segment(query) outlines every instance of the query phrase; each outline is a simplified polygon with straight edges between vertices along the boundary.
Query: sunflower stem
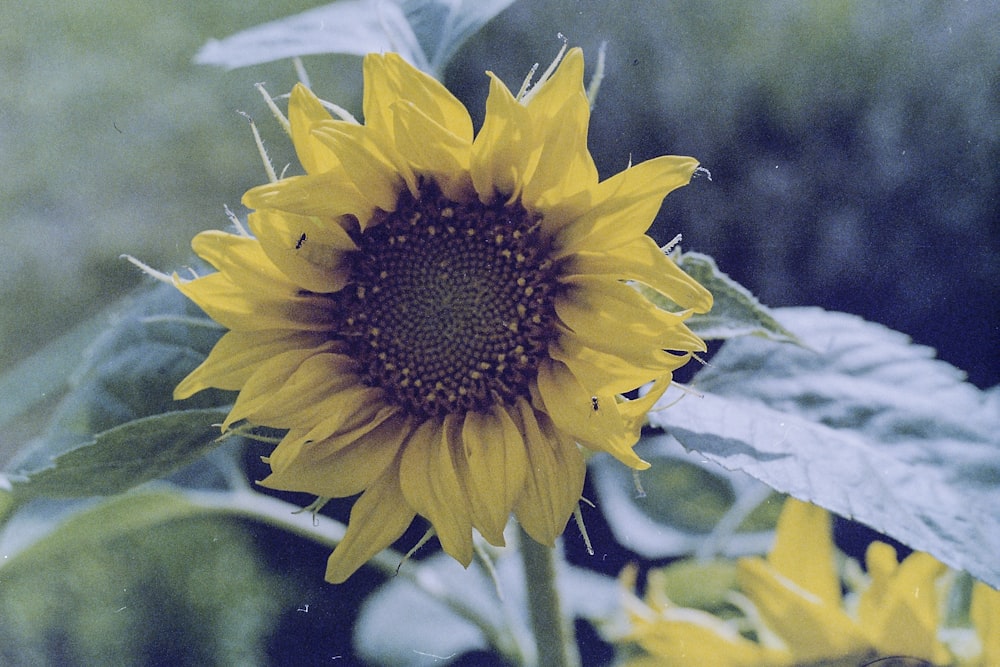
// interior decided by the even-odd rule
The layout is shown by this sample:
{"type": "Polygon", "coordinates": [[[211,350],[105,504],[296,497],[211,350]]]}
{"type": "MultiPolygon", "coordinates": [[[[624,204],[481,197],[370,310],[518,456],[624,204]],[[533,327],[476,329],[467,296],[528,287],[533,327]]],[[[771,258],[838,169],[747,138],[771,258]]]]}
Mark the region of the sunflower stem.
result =
{"type": "Polygon", "coordinates": [[[525,574],[530,620],[537,649],[536,664],[548,667],[578,667],[580,663],[571,619],[563,615],[556,581],[558,549],[544,546],[527,535],[522,528],[519,545],[525,574]]]}

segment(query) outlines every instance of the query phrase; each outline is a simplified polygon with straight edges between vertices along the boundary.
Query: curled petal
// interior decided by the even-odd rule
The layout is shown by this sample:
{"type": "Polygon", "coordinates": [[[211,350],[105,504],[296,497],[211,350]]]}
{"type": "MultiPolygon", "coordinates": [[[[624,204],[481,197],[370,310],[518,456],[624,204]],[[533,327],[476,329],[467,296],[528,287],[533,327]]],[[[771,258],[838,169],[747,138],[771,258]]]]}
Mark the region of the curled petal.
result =
{"type": "Polygon", "coordinates": [[[593,404],[593,394],[578,381],[564,364],[552,361],[541,364],[538,375],[538,394],[544,409],[558,429],[571,435],[578,442],[592,450],[608,452],[627,465],[636,469],[647,469],[649,464],[637,456],[632,448],[637,439],[626,427],[615,402],[607,400],[595,410],[593,404]]]}
{"type": "MultiPolygon", "coordinates": [[[[646,161],[623,171],[596,186],[587,199],[588,209],[558,229],[554,254],[559,257],[581,250],[609,250],[628,243],[645,234],[660,208],[663,198],[674,189],[688,184],[699,162],[689,157],[665,156],[646,161]]],[[[557,211],[552,214],[553,224],[567,215],[557,211]]]]}

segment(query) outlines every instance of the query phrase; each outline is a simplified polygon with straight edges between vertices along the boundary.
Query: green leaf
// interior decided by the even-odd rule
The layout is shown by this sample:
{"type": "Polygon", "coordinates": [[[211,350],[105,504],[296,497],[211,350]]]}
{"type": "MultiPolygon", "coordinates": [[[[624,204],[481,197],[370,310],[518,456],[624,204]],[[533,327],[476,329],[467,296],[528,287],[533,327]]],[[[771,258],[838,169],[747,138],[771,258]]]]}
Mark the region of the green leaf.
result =
{"type": "Polygon", "coordinates": [[[92,441],[55,457],[51,466],[12,479],[14,498],[21,501],[40,496],[57,497],[83,497],[93,495],[110,495],[122,492],[147,481],[163,477],[191,463],[207,452],[218,446],[219,425],[228,412],[224,409],[201,409],[171,412],[138,419],[97,434],[92,441]]]}
{"type": "Polygon", "coordinates": [[[223,39],[208,41],[195,57],[196,63],[221,66],[232,69],[298,56],[333,53],[363,55],[373,52],[395,51],[416,66],[438,77],[461,44],[498,13],[511,4],[514,0],[342,0],[334,3],[252,28],[223,39]]]}
{"type": "MultiPolygon", "coordinates": [[[[796,336],[780,324],[774,317],[770,309],[760,303],[752,293],[720,270],[710,256],[693,252],[686,252],[673,256],[678,266],[711,292],[714,298],[714,303],[710,313],[693,315],[687,322],[690,329],[705,340],[726,339],[748,335],[759,336],[773,340],[798,343],[796,336]]],[[[656,291],[641,285],[637,285],[641,292],[660,307],[674,311],[681,310],[679,306],[656,291]]]]}
{"type": "Polygon", "coordinates": [[[701,559],[714,555],[736,556],[764,552],[770,544],[781,502],[769,502],[774,494],[770,488],[744,474],[726,471],[700,457],[688,454],[676,443],[661,437],[646,437],[636,446],[636,452],[651,464],[651,468],[636,474],[642,491],[636,487],[633,471],[609,456],[594,456],[588,462],[602,510],[618,543],[646,558],[661,559],[697,553],[701,559]]]}
{"type": "Polygon", "coordinates": [[[64,391],[69,377],[81,364],[84,353],[107,327],[109,316],[105,311],[85,321],[46,345],[37,352],[4,372],[0,380],[0,396],[4,397],[0,405],[0,426],[5,426],[20,416],[37,414],[38,406],[64,391]]]}
{"type": "Polygon", "coordinates": [[[108,431],[119,425],[153,415],[189,409],[219,408],[231,403],[231,394],[214,390],[202,392],[182,402],[173,401],[173,388],[204,359],[223,331],[175,289],[166,285],[159,285],[127,302],[112,320],[110,326],[90,347],[83,363],[71,379],[69,391],[58,406],[46,431],[20,453],[8,469],[35,470],[49,466],[53,458],[73,448],[92,443],[96,434],[108,431]]]}
{"type": "Polygon", "coordinates": [[[777,489],[863,523],[918,550],[928,552],[951,567],[964,570],[994,586],[1000,586],[1000,514],[1000,390],[984,392],[965,382],[962,372],[934,358],[932,349],[911,344],[905,335],[850,315],[809,308],[775,310],[782,324],[799,335],[806,347],[779,346],[755,337],[729,340],[691,384],[702,396],[689,395],[667,409],[650,412],[651,424],[664,428],[685,447],[731,470],[742,470],[777,489]]]}

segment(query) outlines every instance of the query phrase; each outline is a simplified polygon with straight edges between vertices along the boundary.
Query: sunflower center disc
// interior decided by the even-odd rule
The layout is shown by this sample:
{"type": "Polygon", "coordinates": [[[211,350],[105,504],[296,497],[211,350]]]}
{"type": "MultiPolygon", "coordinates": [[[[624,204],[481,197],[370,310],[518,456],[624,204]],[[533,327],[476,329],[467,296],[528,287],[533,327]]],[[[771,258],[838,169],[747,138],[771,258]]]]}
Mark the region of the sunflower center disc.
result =
{"type": "Polygon", "coordinates": [[[417,200],[405,189],[395,211],[363,233],[354,271],[355,285],[347,288],[347,333],[364,368],[365,382],[384,389],[390,399],[417,416],[442,416],[448,413],[488,410],[493,403],[511,403],[519,396],[525,396],[554,334],[555,267],[549,256],[549,248],[538,232],[538,220],[518,204],[485,206],[478,202],[458,204],[444,197],[433,183],[425,183],[417,200]]]}

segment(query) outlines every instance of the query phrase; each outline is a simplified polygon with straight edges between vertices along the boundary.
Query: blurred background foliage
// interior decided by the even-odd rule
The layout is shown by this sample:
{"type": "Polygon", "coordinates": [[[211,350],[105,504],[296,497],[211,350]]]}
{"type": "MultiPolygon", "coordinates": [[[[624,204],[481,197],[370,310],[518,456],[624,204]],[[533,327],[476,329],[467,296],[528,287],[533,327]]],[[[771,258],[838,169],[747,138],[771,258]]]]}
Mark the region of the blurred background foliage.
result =
{"type": "MultiPolygon", "coordinates": [[[[445,80],[481,121],[489,68],[515,88],[533,62],[547,63],[559,46],[557,31],[585,50],[592,65],[600,42],[608,41],[606,75],[594,112],[590,142],[602,175],[662,153],[694,154],[713,174],[670,196],[653,233],[663,241],[683,232],[685,248],[713,254],[721,267],[771,306],[812,305],[851,312],[908,333],[986,387],[1000,382],[1000,121],[1000,6],[992,2],[761,0],[750,3],[635,0],[518,0],[461,49],[445,80]]],[[[165,3],[131,0],[0,4],[0,273],[0,368],[46,373],[45,345],[147,281],[118,255],[128,253],[164,270],[190,262],[189,240],[197,230],[226,227],[222,204],[237,207],[242,193],[265,178],[240,109],[256,118],[278,168],[294,157],[252,85],[262,80],[273,95],[288,92],[296,77],[288,62],[228,72],[192,65],[191,58],[204,42],[317,5],[313,2],[165,3]]],[[[246,524],[200,518],[179,520],[153,533],[140,530],[90,545],[83,534],[30,557],[34,566],[4,571],[0,599],[0,657],[12,664],[126,662],[128,655],[144,664],[270,663],[308,654],[317,662],[351,658],[347,634],[357,602],[376,582],[357,580],[335,590],[321,581],[326,550],[246,524]]],[[[319,94],[359,113],[360,60],[347,57],[307,57],[305,65],[319,94]]],[[[7,461],[31,427],[0,438],[0,463],[7,461]]],[[[597,526],[595,539],[613,540],[597,526]]]]}

